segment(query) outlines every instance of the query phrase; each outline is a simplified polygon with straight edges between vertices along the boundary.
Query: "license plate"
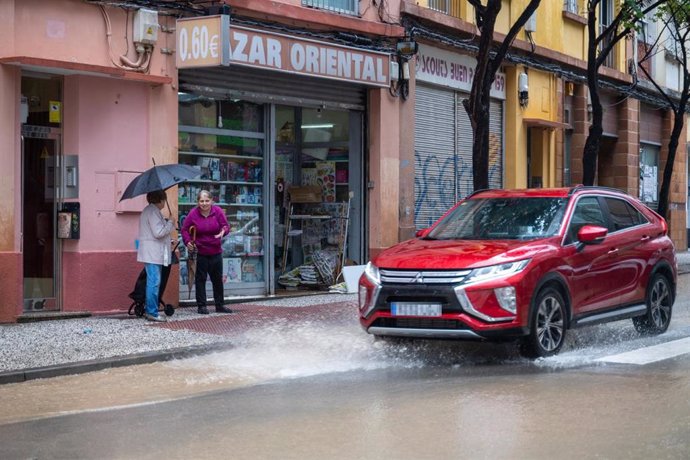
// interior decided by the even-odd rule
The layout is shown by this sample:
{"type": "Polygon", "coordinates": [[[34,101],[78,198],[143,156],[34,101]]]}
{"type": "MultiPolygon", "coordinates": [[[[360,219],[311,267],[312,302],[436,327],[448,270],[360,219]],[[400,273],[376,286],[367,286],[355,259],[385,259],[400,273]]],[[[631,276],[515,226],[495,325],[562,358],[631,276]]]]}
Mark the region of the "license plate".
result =
{"type": "Polygon", "coordinates": [[[404,302],[391,302],[391,314],[394,316],[407,316],[430,317],[437,317],[441,316],[442,308],[441,304],[416,303],[404,302]]]}

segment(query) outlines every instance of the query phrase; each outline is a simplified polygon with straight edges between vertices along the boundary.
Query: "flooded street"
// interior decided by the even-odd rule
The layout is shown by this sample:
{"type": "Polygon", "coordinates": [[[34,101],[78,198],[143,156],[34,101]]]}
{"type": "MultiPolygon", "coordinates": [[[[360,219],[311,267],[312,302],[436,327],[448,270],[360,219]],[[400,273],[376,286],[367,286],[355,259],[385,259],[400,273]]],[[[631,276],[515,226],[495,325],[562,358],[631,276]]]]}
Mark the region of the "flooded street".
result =
{"type": "Polygon", "coordinates": [[[187,359],[0,386],[0,443],[11,448],[4,457],[206,458],[221,456],[231,448],[233,458],[573,458],[582,456],[604,458],[687,458],[690,453],[690,342],[690,275],[684,275],[669,332],[657,337],[639,337],[629,320],[572,331],[560,355],[535,361],[520,358],[513,344],[445,342],[390,342],[377,340],[361,331],[355,317],[328,324],[318,321],[267,326],[241,335],[231,350],[187,359]],[[645,365],[627,364],[614,356],[670,344],[681,350],[669,359],[645,361],[645,365]],[[64,451],[35,440],[48,439],[59,430],[64,451]],[[141,436],[122,436],[135,427],[141,436]]]}

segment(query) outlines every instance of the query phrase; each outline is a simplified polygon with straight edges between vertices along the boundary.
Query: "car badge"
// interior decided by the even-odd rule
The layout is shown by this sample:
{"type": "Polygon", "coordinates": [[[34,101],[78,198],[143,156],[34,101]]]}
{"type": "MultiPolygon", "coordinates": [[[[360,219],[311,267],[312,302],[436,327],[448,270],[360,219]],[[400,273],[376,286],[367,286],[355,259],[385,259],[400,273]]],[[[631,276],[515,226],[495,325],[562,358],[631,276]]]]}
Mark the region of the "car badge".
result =
{"type": "Polygon", "coordinates": [[[422,272],[419,272],[412,278],[411,283],[423,283],[424,281],[423,277],[422,272]]]}

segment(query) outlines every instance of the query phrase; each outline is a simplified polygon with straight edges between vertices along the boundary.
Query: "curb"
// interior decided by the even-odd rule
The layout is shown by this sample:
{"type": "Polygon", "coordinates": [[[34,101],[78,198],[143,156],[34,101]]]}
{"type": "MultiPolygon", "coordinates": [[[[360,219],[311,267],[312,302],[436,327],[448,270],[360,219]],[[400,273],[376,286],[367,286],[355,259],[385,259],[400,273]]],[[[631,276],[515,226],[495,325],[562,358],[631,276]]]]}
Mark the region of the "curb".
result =
{"type": "Polygon", "coordinates": [[[0,372],[0,385],[12,383],[18,383],[30,380],[37,379],[79,374],[113,368],[186,358],[198,355],[227,350],[235,346],[231,343],[213,343],[213,344],[193,346],[159,351],[154,351],[125,356],[117,356],[110,358],[97,359],[37,368],[23,369],[14,371],[0,372]]]}

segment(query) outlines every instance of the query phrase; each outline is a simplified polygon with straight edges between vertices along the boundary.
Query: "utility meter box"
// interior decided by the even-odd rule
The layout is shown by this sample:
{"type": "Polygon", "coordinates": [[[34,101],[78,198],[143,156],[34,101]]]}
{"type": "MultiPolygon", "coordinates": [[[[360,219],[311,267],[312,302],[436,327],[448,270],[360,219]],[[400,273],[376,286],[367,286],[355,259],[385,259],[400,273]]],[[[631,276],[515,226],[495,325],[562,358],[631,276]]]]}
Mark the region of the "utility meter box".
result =
{"type": "Polygon", "coordinates": [[[155,44],[157,40],[159,27],[158,19],[158,15],[156,11],[144,9],[140,9],[135,12],[133,23],[133,41],[136,43],[151,45],[155,44]]]}

